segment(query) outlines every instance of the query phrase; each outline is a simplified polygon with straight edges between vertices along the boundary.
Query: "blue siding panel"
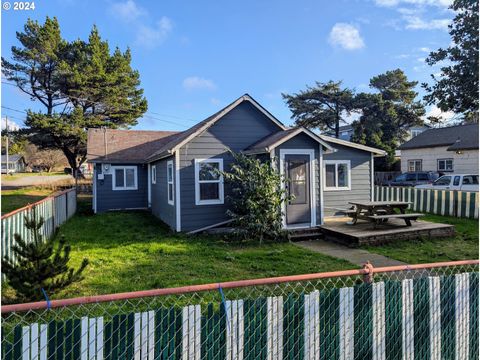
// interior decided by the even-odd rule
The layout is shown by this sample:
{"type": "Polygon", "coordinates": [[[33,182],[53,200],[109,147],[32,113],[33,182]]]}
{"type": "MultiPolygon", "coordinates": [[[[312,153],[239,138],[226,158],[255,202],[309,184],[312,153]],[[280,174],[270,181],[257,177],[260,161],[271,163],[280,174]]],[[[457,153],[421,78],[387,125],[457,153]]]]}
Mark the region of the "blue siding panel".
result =
{"type": "MultiPolygon", "coordinates": [[[[175,179],[175,165],[174,156],[151,163],[151,166],[156,166],[156,184],[151,184],[151,210],[153,214],[167,224],[174,230],[176,226],[176,212],[175,205],[168,204],[167,170],[167,162],[171,160],[173,161],[174,169],[174,181],[175,179]]],[[[174,182],[174,189],[175,187],[175,180],[174,182]]]]}

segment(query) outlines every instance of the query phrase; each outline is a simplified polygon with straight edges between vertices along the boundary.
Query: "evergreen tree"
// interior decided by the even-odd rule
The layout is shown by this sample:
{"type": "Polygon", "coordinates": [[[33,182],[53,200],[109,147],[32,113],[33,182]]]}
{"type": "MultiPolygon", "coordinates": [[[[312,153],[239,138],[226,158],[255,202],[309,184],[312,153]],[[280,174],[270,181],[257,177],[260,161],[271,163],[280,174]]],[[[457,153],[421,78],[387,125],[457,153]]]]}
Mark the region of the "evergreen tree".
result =
{"type": "Polygon", "coordinates": [[[450,7],[457,14],[449,26],[449,32],[452,41],[450,46],[430,53],[426,61],[428,65],[442,64],[439,75],[431,75],[433,82],[432,86],[426,83],[422,84],[428,93],[425,98],[428,104],[435,104],[443,111],[452,111],[458,114],[463,114],[465,121],[470,122],[478,122],[479,96],[479,2],[475,0],[455,0],[450,7]]]}
{"type": "Polygon", "coordinates": [[[423,124],[422,116],[426,113],[424,107],[420,101],[414,101],[418,94],[414,89],[418,82],[409,81],[401,69],[396,69],[374,77],[370,81],[370,86],[377,93],[363,93],[356,95],[355,106],[362,114],[360,118],[352,123],[354,131],[351,141],[382,149],[387,152],[386,163],[388,168],[395,162],[395,151],[401,143],[405,141],[408,134],[408,128],[414,126],[423,124]]]}
{"type": "Polygon", "coordinates": [[[129,49],[122,53],[118,48],[111,54],[108,42],[102,40],[96,27],[93,28],[87,41],[79,40],[68,42],[61,37],[60,29],[57,19],[47,17],[43,25],[29,19],[24,27],[24,32],[18,32],[17,37],[22,47],[12,46],[12,62],[2,58],[2,70],[6,78],[17,85],[19,89],[44,106],[44,111],[28,111],[26,122],[26,132],[30,141],[42,149],[59,149],[64,153],[75,174],[80,166],[86,159],[86,129],[95,127],[122,128],[133,126],[147,109],[147,102],[143,95],[143,89],[139,88],[140,83],[138,71],[131,69],[131,54],[129,49]]]}
{"type": "Polygon", "coordinates": [[[58,242],[57,247],[54,235],[49,239],[44,239],[41,233],[41,229],[44,223],[43,217],[36,221],[34,214],[31,219],[25,216],[25,226],[32,235],[33,241],[29,242],[25,240],[18,234],[14,235],[15,243],[11,249],[17,261],[15,261],[7,255],[2,260],[2,272],[6,276],[8,284],[16,291],[17,301],[23,302],[38,301],[44,299],[42,289],[48,294],[53,294],[82,279],[82,273],[88,264],[88,260],[84,259],[77,270],[68,267],[71,248],[63,237],[58,242]]]}
{"type": "Polygon", "coordinates": [[[327,130],[333,131],[337,139],[339,136],[339,128],[341,123],[346,123],[345,117],[349,115],[352,110],[354,110],[353,104],[354,95],[352,90],[341,87],[342,82],[330,81],[326,83],[317,82],[315,87],[309,87],[305,90],[293,95],[281,94],[292,112],[292,118],[295,119],[296,124],[311,129],[327,130]]]}

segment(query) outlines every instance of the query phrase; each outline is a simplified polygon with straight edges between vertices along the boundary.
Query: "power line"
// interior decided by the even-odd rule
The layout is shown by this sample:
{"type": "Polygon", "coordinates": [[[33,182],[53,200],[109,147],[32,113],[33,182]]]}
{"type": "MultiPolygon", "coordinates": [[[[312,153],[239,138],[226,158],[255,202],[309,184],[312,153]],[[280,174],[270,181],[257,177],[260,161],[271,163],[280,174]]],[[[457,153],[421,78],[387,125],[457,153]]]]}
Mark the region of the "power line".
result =
{"type": "MultiPolygon", "coordinates": [[[[172,124],[184,126],[185,125],[181,124],[168,120],[149,115],[147,114],[156,114],[161,116],[165,116],[175,118],[181,120],[199,122],[196,120],[188,118],[184,118],[172,115],[161,114],[152,112],[147,112],[142,116],[147,116],[151,119],[161,121],[172,123],[172,124]]],[[[97,105],[104,106],[105,104],[100,102],[92,101],[84,98],[72,96],[73,95],[68,95],[67,97],[72,99],[76,99],[76,100],[89,102],[89,103],[97,105]]],[[[42,90],[43,92],[51,94],[55,94],[56,92],[55,91],[42,89],[41,88],[31,87],[34,89],[42,90]]],[[[19,87],[14,83],[9,82],[5,81],[2,81],[2,84],[11,85],[9,86],[19,87]]]]}

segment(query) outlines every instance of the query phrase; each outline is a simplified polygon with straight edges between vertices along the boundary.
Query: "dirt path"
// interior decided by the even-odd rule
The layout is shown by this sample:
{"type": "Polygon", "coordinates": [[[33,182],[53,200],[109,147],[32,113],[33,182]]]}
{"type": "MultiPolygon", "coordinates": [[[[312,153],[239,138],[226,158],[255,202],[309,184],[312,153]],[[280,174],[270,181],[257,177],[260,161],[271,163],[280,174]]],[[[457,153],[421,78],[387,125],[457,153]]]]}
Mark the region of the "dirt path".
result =
{"type": "Polygon", "coordinates": [[[54,175],[48,176],[40,175],[38,176],[27,176],[23,177],[13,180],[2,180],[2,190],[8,190],[15,189],[23,187],[36,186],[46,184],[50,184],[57,181],[62,180],[67,180],[72,177],[69,175],[54,175]]]}

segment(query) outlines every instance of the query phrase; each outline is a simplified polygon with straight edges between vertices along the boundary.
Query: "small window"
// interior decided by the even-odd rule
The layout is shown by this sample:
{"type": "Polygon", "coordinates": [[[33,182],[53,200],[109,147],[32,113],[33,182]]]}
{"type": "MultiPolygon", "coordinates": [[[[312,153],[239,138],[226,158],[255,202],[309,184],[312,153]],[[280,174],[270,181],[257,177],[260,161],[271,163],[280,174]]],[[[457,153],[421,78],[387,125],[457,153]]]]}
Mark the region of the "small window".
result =
{"type": "Polygon", "coordinates": [[[174,203],[174,188],[173,161],[172,162],[171,160],[167,162],[167,184],[168,200],[168,204],[173,205],[174,203]]]}
{"type": "Polygon", "coordinates": [[[156,184],[156,167],[154,164],[151,168],[151,182],[152,184],[156,184]]]}
{"type": "Polygon", "coordinates": [[[417,171],[421,171],[422,169],[422,160],[408,160],[408,171],[413,172],[417,171]]]}
{"type": "Polygon", "coordinates": [[[437,162],[437,170],[440,171],[453,171],[453,159],[439,159],[437,162]]]}
{"type": "Polygon", "coordinates": [[[417,174],[415,173],[410,173],[406,175],[406,181],[417,181],[417,174]]]}
{"type": "Polygon", "coordinates": [[[428,173],[418,173],[418,181],[428,181],[429,179],[428,173]]]}
{"type": "Polygon", "coordinates": [[[324,190],[350,190],[350,182],[351,176],[350,161],[344,160],[326,160],[324,170],[325,168],[325,176],[324,174],[325,182],[324,190]]]}
{"type": "Polygon", "coordinates": [[[112,188],[114,190],[137,190],[137,166],[116,166],[112,167],[113,171],[112,188]]]}
{"type": "MultiPolygon", "coordinates": [[[[456,186],[460,185],[460,176],[455,176],[453,181],[453,185],[456,186]]],[[[464,183],[465,185],[465,181],[464,179],[464,183]]]]}
{"type": "Polygon", "coordinates": [[[223,204],[224,200],[224,192],[223,177],[221,173],[223,170],[223,159],[211,159],[201,160],[195,159],[195,178],[196,200],[196,205],[223,204]]]}
{"type": "Polygon", "coordinates": [[[417,136],[423,132],[423,130],[417,129],[412,129],[411,132],[411,136],[412,138],[417,136]]]}
{"type": "Polygon", "coordinates": [[[463,185],[478,185],[479,183],[478,175],[465,175],[462,182],[463,185]]]}
{"type": "Polygon", "coordinates": [[[450,185],[451,180],[451,176],[442,176],[433,183],[434,186],[446,186],[450,185]]]}

